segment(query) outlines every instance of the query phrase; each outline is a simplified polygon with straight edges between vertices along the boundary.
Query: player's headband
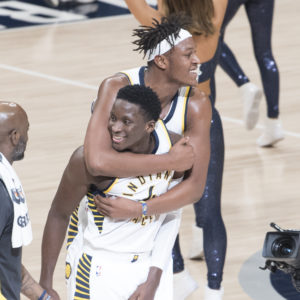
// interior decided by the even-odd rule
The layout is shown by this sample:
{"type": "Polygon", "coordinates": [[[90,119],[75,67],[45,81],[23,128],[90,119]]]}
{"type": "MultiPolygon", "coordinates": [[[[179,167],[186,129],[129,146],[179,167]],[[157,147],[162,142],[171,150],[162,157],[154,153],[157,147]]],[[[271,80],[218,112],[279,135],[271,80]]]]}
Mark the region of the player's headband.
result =
{"type": "Polygon", "coordinates": [[[188,31],[184,29],[180,29],[178,36],[175,38],[174,34],[173,34],[169,36],[169,40],[172,40],[174,45],[172,46],[167,40],[167,39],[162,40],[155,48],[147,51],[146,56],[148,57],[148,61],[150,61],[154,59],[156,55],[161,55],[167,52],[172,48],[184,40],[192,36],[188,31]]]}

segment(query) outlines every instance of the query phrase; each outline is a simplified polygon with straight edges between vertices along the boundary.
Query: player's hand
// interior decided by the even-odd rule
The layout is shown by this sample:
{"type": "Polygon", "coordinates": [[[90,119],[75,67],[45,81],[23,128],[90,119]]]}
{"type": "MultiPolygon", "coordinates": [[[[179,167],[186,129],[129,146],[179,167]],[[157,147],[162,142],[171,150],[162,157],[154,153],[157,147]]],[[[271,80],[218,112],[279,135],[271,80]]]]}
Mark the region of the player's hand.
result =
{"type": "Polygon", "coordinates": [[[143,284],[139,285],[135,291],[128,300],[153,300],[157,289],[159,285],[162,273],[161,269],[157,267],[151,266],[149,270],[147,279],[143,284]]]}
{"type": "Polygon", "coordinates": [[[183,137],[172,147],[169,153],[172,157],[172,161],[174,166],[173,168],[175,171],[179,171],[179,172],[188,170],[193,166],[195,158],[194,150],[192,146],[189,142],[189,137],[183,137]]]}
{"type": "Polygon", "coordinates": [[[112,217],[110,218],[123,220],[125,219],[137,217],[141,216],[142,211],[142,207],[140,203],[130,200],[126,198],[118,197],[103,197],[100,195],[95,195],[94,198],[95,204],[99,213],[105,216],[112,217]]]}
{"type": "Polygon", "coordinates": [[[153,300],[155,295],[156,289],[156,287],[154,287],[146,282],[140,285],[139,285],[135,292],[132,294],[128,300],[153,300]]]}

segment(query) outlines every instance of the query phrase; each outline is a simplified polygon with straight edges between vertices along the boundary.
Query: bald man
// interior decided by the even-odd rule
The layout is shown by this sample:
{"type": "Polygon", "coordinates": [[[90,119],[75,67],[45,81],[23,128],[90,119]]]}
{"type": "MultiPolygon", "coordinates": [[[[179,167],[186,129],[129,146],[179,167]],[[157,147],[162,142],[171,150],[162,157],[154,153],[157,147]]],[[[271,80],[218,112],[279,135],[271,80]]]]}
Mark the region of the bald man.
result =
{"type": "Polygon", "coordinates": [[[0,101],[0,299],[19,300],[21,292],[30,299],[50,299],[40,286],[34,280],[22,264],[22,246],[28,245],[32,241],[31,224],[28,214],[25,196],[19,179],[12,166],[13,162],[19,160],[23,159],[26,148],[28,137],[29,122],[26,113],[20,105],[12,102],[4,102],[0,101]]]}

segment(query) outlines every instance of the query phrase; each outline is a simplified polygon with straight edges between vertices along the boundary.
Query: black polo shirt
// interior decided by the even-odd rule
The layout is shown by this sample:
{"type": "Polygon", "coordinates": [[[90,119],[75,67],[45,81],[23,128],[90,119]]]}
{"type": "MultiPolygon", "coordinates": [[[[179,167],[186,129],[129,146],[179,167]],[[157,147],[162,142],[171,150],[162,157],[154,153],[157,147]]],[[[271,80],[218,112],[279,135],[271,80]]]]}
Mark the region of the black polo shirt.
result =
{"type": "Polygon", "coordinates": [[[0,278],[1,292],[3,296],[7,299],[12,300],[20,300],[21,280],[21,263],[22,247],[18,248],[12,248],[12,244],[11,239],[13,222],[14,214],[13,208],[13,204],[6,188],[2,180],[0,178],[0,278]]]}

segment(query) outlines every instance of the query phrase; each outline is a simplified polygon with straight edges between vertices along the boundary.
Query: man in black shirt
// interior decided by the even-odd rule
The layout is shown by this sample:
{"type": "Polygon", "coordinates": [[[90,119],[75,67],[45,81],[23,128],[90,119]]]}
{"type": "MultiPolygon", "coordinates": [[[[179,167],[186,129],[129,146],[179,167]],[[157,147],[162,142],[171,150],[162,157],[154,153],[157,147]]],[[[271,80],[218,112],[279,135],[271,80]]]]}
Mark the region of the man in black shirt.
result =
{"type": "Polygon", "coordinates": [[[30,221],[27,212],[27,208],[25,198],[21,184],[12,167],[13,162],[23,158],[28,138],[28,134],[29,125],[26,112],[16,103],[0,101],[0,299],[19,300],[21,292],[30,299],[39,299],[41,300],[50,299],[43,291],[43,289],[36,283],[22,264],[22,245],[26,245],[30,243],[32,238],[30,221]]]}

